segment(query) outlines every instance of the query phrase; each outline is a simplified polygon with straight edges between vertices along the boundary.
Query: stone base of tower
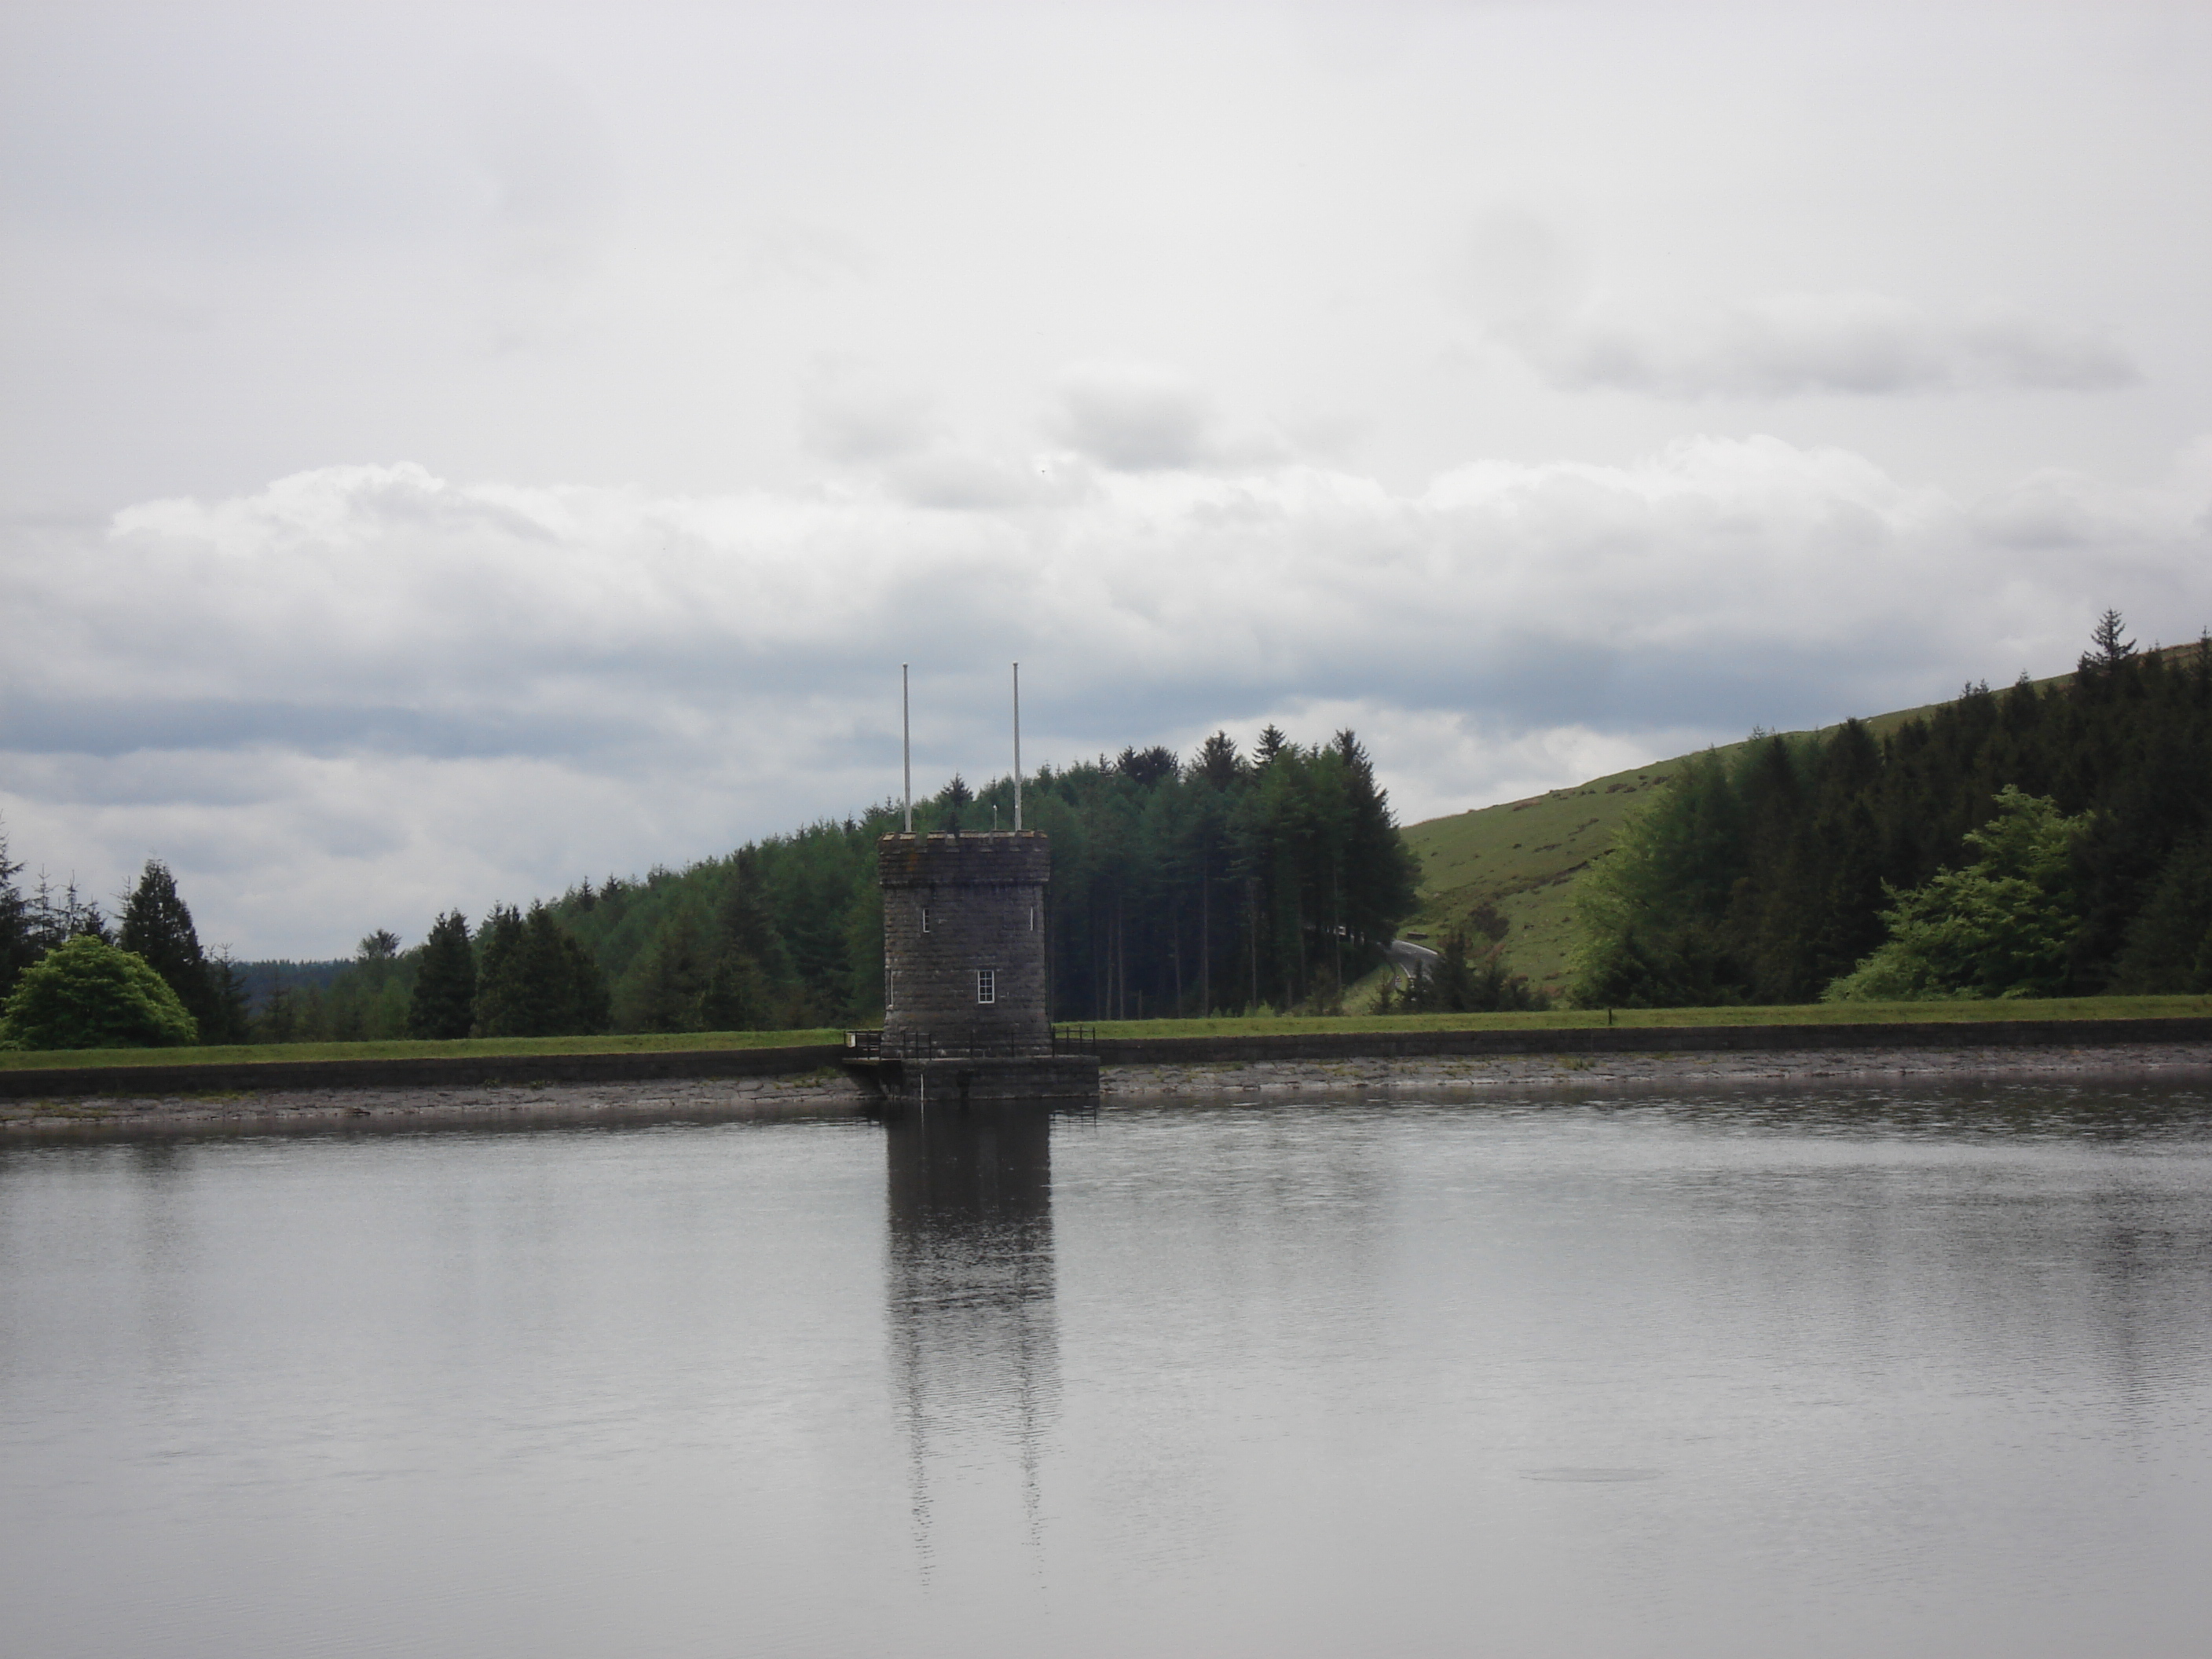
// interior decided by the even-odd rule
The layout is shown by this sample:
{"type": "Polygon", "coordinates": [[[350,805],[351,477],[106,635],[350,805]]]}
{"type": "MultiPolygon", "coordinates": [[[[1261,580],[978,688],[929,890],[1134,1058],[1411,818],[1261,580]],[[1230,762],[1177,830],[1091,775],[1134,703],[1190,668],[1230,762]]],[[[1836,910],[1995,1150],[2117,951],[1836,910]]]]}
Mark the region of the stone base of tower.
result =
{"type": "Polygon", "coordinates": [[[885,1109],[957,1109],[971,1104],[1033,1102],[1053,1104],[1097,1103],[1100,1097],[1100,1062],[1096,1055],[1059,1054],[1026,1056],[995,1056],[848,1059],[846,1067],[885,1109]]]}

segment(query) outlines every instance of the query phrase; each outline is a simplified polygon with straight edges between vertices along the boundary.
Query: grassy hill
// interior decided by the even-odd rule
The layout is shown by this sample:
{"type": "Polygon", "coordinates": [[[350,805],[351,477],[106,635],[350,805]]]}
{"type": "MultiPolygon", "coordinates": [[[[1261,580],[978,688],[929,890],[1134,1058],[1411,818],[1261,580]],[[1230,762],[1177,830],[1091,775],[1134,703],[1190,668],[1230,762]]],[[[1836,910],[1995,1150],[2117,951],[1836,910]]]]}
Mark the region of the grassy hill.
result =
{"type": "MultiPolygon", "coordinates": [[[[1690,757],[1678,757],[1547,793],[1416,823],[1402,831],[1422,862],[1421,908],[1403,936],[1434,945],[1486,903],[1492,904],[1510,926],[1504,941],[1513,969],[1555,993],[1565,985],[1572,940],[1569,898],[1575,880],[1610,847],[1622,825],[1690,757]]],[[[1864,722],[1877,738],[1934,709],[1933,704],[1867,718],[1864,722]]],[[[2070,673],[2035,682],[2045,690],[2070,682],[2070,673]]],[[[1714,751],[1725,755],[1743,745],[1734,744],[1714,751]]]]}
{"type": "Polygon", "coordinates": [[[1516,969],[1554,992],[1564,983],[1571,940],[1568,898],[1574,879],[1610,846],[1623,823],[1683,763],[1679,757],[1541,795],[1417,823],[1404,830],[1406,840],[1422,860],[1421,908],[1404,936],[1434,945],[1486,902],[1492,904],[1507,922],[1506,951],[1516,969]]]}

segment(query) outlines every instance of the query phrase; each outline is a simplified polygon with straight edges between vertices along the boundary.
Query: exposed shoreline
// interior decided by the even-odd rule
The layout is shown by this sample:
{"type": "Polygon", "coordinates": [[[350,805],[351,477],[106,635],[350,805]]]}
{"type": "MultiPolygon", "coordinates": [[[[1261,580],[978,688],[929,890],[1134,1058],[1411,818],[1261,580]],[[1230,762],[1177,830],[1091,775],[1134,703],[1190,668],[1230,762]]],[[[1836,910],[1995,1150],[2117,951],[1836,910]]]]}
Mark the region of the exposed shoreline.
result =
{"type": "MultiPolygon", "coordinates": [[[[2048,1048],[1984,1047],[1510,1055],[1106,1066],[1102,1075],[1105,1101],[1281,1097],[1287,1095],[1442,1093],[1453,1097],[1726,1084],[1938,1083],[1948,1079],[2202,1079],[2212,1084],[2212,1042],[2048,1048]]],[[[820,1070],[793,1076],[285,1090],[0,1101],[0,1142],[190,1134],[395,1131],[858,1118],[872,1103],[864,1088],[839,1072],[820,1070]]]]}
{"type": "Polygon", "coordinates": [[[1361,1089],[1474,1091],[1562,1086],[1889,1079],[1918,1081],[1964,1078],[2202,1076],[2212,1081],[2212,1042],[2101,1044],[2078,1048],[1836,1048],[1588,1054],[1539,1054],[1201,1065],[1112,1066],[1103,1070],[1103,1094],[1166,1096],[1361,1089]]]}
{"type": "Polygon", "coordinates": [[[441,1127],[551,1127],[600,1122],[624,1124],[858,1116],[867,1102],[862,1087],[841,1073],[815,1072],[790,1076],[577,1082],[556,1080],[453,1085],[278,1089],[161,1095],[75,1097],[52,1100],[0,1100],[0,1140],[58,1135],[401,1130],[441,1127]]]}

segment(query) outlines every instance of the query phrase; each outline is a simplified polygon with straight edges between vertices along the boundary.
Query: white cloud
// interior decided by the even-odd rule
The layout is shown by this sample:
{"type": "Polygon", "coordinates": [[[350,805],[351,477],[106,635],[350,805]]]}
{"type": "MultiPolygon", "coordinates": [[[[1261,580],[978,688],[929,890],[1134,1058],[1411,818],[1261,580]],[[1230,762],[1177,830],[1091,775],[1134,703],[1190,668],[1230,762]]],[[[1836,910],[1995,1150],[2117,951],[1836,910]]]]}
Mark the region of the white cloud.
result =
{"type": "Polygon", "coordinates": [[[1419,816],[1528,793],[1715,738],[1923,701],[1962,679],[2063,668],[2097,609],[2118,604],[2145,636],[2190,637],[2212,616],[2212,549],[2199,483],[2134,492],[2051,474],[1978,502],[1900,482],[1860,456],[1764,439],[1694,438],[1627,465],[1476,462],[1405,493],[1356,474],[1287,465],[1238,473],[1091,471],[1015,505],[947,514],[884,487],[856,493],[676,497],[615,489],[453,484],[416,465],[323,468],[229,500],[166,499],[120,513],[104,532],[17,534],[0,567],[0,600],[11,619],[4,809],[17,854],[118,884],[149,851],[172,858],[218,934],[252,950],[320,951],[440,907],[554,890],[582,875],[684,860],[884,796],[896,775],[896,664],[915,663],[921,779],[1001,770],[1005,663],[1023,659],[1032,757],[1065,758],[1274,720],[1310,741],[1346,723],[1363,730],[1403,809],[1419,816]],[[2085,567],[2078,543],[2095,532],[2103,556],[2085,567]]]}

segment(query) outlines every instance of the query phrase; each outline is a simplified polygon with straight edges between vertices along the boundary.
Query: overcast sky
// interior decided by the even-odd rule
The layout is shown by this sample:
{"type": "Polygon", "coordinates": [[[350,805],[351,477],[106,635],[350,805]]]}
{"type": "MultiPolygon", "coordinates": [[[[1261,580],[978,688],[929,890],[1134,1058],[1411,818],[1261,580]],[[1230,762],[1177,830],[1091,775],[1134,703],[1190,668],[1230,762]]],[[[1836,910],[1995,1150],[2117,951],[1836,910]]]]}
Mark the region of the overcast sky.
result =
{"type": "Polygon", "coordinates": [[[2212,611],[2212,9],[2201,5],[1127,4],[108,4],[19,0],[0,11],[0,815],[15,857],[108,895],[164,856],[213,943],[250,955],[339,955],[379,925],[418,939],[432,915],[698,858],[896,790],[898,664],[915,669],[917,789],[1005,771],[1006,664],[1021,659],[1030,763],[1279,724],[1304,742],[1357,727],[1407,821],[1522,795],[1765,726],[1805,726],[2069,666],[2101,607],[2121,607],[2144,642],[2197,638],[2212,611]]]}

